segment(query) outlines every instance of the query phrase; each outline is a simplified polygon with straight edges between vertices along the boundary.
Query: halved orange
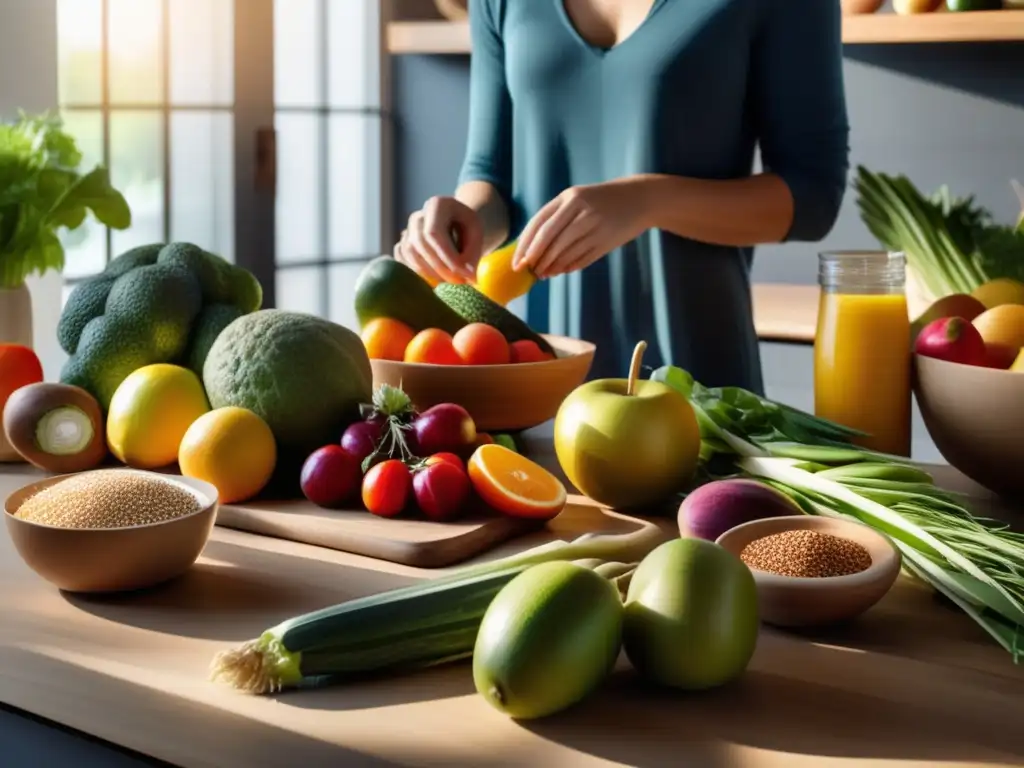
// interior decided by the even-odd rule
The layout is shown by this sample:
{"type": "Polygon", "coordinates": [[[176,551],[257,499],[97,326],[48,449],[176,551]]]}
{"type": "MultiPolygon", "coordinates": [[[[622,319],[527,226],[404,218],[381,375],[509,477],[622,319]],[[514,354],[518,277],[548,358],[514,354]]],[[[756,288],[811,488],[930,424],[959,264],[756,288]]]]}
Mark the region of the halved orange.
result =
{"type": "Polygon", "coordinates": [[[535,462],[499,444],[485,444],[477,448],[470,458],[467,467],[469,476],[477,493],[485,503],[508,516],[546,520],[555,517],[565,507],[567,495],[565,487],[558,478],[535,462]]]}

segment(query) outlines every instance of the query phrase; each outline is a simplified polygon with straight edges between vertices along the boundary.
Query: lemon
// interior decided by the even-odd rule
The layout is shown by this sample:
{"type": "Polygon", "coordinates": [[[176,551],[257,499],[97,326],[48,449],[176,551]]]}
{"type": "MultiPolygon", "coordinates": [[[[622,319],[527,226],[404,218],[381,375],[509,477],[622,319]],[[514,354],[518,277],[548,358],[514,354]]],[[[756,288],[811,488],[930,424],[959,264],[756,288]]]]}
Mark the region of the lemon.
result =
{"type": "Polygon", "coordinates": [[[210,409],[203,386],[196,374],[190,370],[176,365],[162,363],[145,366],[134,371],[117,388],[111,400],[106,427],[109,448],[116,458],[131,467],[142,469],[155,469],[175,462],[181,440],[192,423],[210,409]]]}
{"type": "Polygon", "coordinates": [[[989,281],[979,286],[972,291],[971,295],[977,299],[989,309],[1002,305],[1012,304],[1017,305],[1024,305],[1024,284],[1011,278],[998,278],[989,281]]]}
{"type": "Polygon", "coordinates": [[[196,419],[188,429],[181,442],[178,454],[179,467],[183,475],[208,482],[217,487],[220,503],[232,503],[247,500],[258,494],[269,481],[276,465],[276,444],[270,428],[258,415],[244,408],[229,406],[212,410],[196,419]]]}
{"type": "Polygon", "coordinates": [[[528,270],[517,272],[512,269],[512,261],[516,248],[516,243],[514,242],[484,256],[478,264],[476,272],[476,288],[490,299],[504,306],[514,299],[522,296],[529,292],[536,280],[532,272],[528,270]]]}
{"type": "Polygon", "coordinates": [[[1013,372],[1019,372],[1024,373],[1024,348],[1018,354],[1013,363],[1010,367],[1009,370],[1013,372]]]}

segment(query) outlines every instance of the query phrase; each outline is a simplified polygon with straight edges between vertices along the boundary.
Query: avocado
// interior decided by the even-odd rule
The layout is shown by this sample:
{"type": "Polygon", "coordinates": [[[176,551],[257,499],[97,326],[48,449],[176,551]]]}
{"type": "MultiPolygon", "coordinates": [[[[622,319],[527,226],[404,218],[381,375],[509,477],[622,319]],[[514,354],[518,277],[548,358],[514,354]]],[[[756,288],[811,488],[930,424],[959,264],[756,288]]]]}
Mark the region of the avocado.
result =
{"type": "Polygon", "coordinates": [[[435,327],[453,335],[468,323],[434,293],[427,282],[413,270],[389,256],[381,256],[368,263],[358,277],[355,287],[355,310],[360,325],[364,326],[375,318],[386,317],[405,323],[416,332],[435,327]]]}
{"type": "Polygon", "coordinates": [[[10,396],[3,411],[3,430],[12,447],[28,462],[45,471],[61,474],[85,471],[100,465],[107,453],[104,423],[99,405],[93,396],[79,387],[51,382],[38,382],[21,387],[10,396]]]}
{"type": "Polygon", "coordinates": [[[545,352],[554,355],[554,350],[546,340],[534,331],[522,320],[505,308],[490,299],[472,286],[441,283],[434,289],[434,293],[448,306],[458,313],[466,323],[483,323],[497,328],[510,343],[523,340],[532,340],[545,352]]]}

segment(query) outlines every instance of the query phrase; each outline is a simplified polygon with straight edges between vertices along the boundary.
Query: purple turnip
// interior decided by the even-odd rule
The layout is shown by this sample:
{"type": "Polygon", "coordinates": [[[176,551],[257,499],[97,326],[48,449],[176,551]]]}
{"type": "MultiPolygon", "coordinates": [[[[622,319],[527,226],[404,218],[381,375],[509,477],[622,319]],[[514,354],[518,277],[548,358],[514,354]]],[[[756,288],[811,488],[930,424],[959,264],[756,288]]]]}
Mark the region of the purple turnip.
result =
{"type": "Polygon", "coordinates": [[[308,500],[321,507],[337,508],[352,500],[358,495],[363,476],[359,460],[340,446],[331,444],[316,450],[307,458],[302,467],[300,481],[302,492],[308,500]]]}
{"type": "Polygon", "coordinates": [[[429,408],[418,416],[412,426],[418,455],[429,456],[437,453],[448,452],[460,454],[475,444],[477,436],[476,426],[470,414],[461,406],[449,403],[443,403],[429,408]]]}
{"type": "Polygon", "coordinates": [[[729,529],[750,521],[765,518],[802,514],[802,510],[791,500],[780,492],[755,480],[738,478],[709,482],[687,496],[679,508],[678,523],[681,536],[685,538],[691,537],[714,541],[729,529]]]}

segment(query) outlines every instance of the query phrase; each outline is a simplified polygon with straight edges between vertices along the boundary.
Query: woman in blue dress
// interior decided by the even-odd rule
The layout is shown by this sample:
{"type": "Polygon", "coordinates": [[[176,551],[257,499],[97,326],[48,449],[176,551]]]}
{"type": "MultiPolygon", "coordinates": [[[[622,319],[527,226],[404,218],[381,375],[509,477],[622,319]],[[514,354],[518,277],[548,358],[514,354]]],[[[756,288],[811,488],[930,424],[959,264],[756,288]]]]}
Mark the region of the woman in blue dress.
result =
{"type": "Polygon", "coordinates": [[[756,244],[823,239],[835,222],[847,182],[849,133],[842,70],[841,18],[838,0],[469,0],[472,50],[469,141],[455,195],[434,197],[410,217],[394,256],[431,278],[470,283],[479,256],[517,237],[515,268],[532,270],[540,279],[527,298],[527,321],[537,330],[591,340],[598,345],[591,377],[621,377],[637,340],[648,341],[645,364],[682,366],[707,386],[737,385],[761,393],[763,386],[750,294],[751,251],[756,244]],[[753,172],[756,147],[764,170],[753,172]],[[458,251],[449,233],[459,232],[458,251]]]}

